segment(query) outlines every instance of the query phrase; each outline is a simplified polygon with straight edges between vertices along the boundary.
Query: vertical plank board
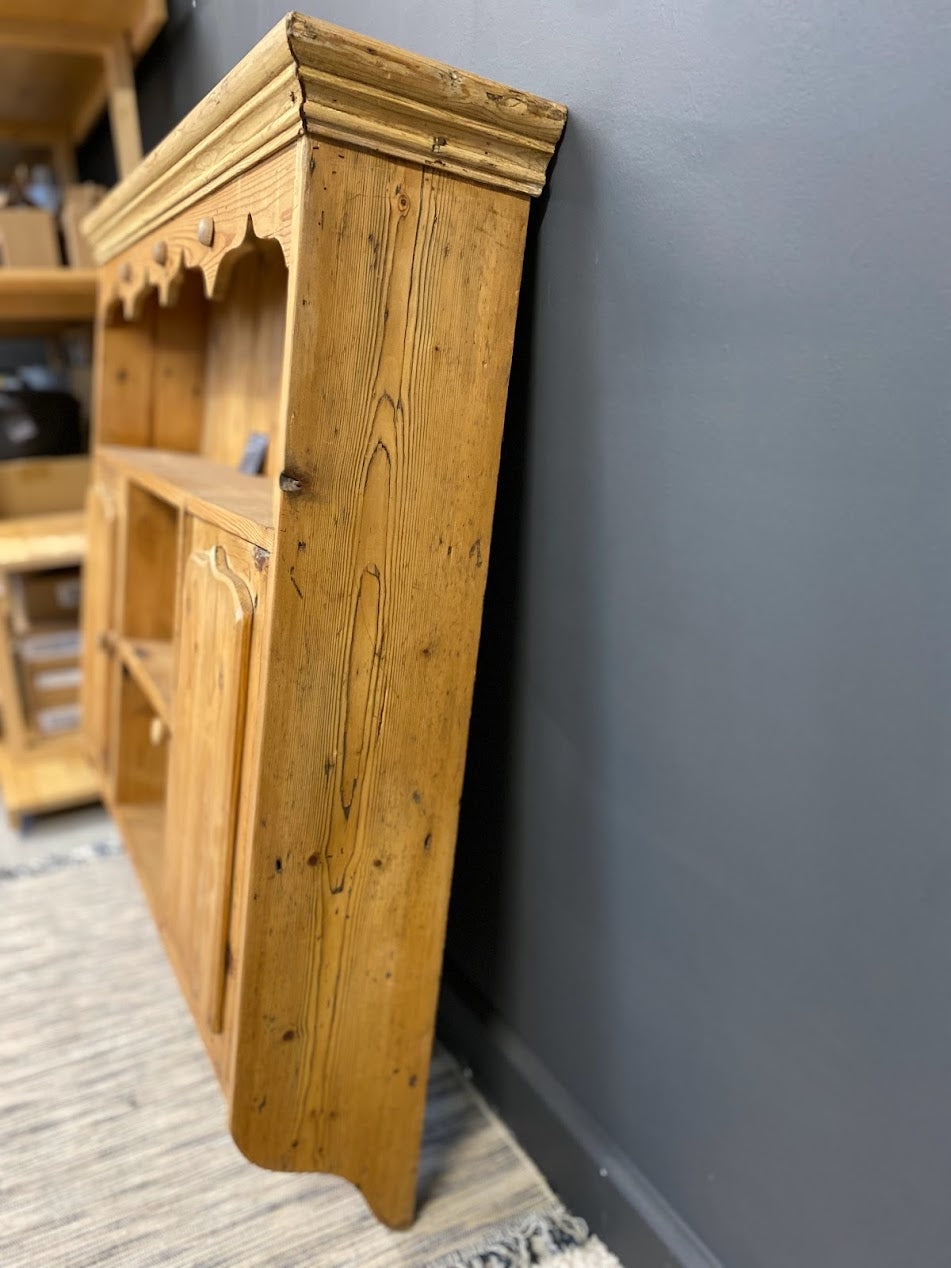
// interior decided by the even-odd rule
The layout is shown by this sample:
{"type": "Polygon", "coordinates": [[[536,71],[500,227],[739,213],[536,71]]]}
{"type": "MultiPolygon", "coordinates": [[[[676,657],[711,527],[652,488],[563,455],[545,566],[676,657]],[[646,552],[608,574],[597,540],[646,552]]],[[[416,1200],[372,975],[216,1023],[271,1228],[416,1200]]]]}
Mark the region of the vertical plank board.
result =
{"type": "Polygon", "coordinates": [[[105,58],[106,65],[109,121],[117,169],[120,179],[127,177],[142,159],[142,145],[136,92],[131,55],[126,37],[122,36],[112,46],[105,58]]]}
{"type": "Polygon", "coordinates": [[[248,675],[248,658],[253,610],[250,592],[241,578],[230,567],[225,546],[191,554],[185,564],[181,596],[182,611],[177,685],[174,704],[172,754],[169,780],[166,879],[170,927],[193,999],[206,1026],[214,1033],[220,1032],[225,970],[225,954],[232,889],[232,869],[248,675]]]}
{"type": "Polygon", "coordinates": [[[27,746],[27,730],[20,684],[16,668],[17,662],[10,622],[10,609],[7,576],[0,573],[0,712],[2,716],[4,740],[11,754],[23,753],[27,746]]]}
{"type": "Polygon", "coordinates": [[[317,144],[301,153],[298,250],[289,298],[291,360],[286,388],[288,487],[282,496],[271,572],[270,647],[234,1075],[232,1130],[240,1147],[257,1163],[275,1168],[332,1170],[358,1183],[377,1215],[396,1227],[410,1222],[444,931],[528,201],[344,145],[317,144]]]}
{"type": "Polygon", "coordinates": [[[154,301],[145,303],[141,319],[129,323],[109,310],[101,310],[97,322],[95,337],[93,412],[96,444],[114,444],[145,445],[150,444],[152,387],[154,363],[154,325],[157,305],[154,301]]]}
{"type": "Polygon", "coordinates": [[[127,486],[124,569],[121,611],[121,633],[131,637],[154,639],[171,639],[174,631],[178,541],[180,517],[177,507],[161,500],[136,484],[130,482],[127,486]]]}
{"type": "Polygon", "coordinates": [[[95,565],[85,570],[82,600],[83,651],[82,656],[81,703],[84,735],[89,753],[99,770],[110,769],[110,740],[109,723],[110,678],[114,661],[114,584],[117,513],[114,492],[99,479],[88,489],[86,518],[88,541],[88,556],[95,565]]]}
{"type": "Polygon", "coordinates": [[[238,464],[249,432],[261,431],[273,439],[277,428],[283,354],[287,287],[287,271],[278,244],[272,243],[246,254],[232,269],[223,297],[210,305],[202,452],[231,467],[238,464]]]}
{"type": "Polygon", "coordinates": [[[168,307],[159,307],[155,319],[154,393],[150,442],[156,447],[182,451],[196,451],[200,448],[204,397],[204,368],[208,302],[204,297],[202,275],[197,271],[187,271],[174,304],[168,307]]]}

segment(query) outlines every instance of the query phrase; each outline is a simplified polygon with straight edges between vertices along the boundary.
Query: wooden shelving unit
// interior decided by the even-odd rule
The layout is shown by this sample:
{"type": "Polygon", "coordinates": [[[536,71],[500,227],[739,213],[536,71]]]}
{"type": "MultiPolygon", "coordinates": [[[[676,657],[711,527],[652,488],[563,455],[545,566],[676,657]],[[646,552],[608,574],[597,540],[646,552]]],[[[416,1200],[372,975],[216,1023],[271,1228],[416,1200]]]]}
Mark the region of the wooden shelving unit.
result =
{"type": "Polygon", "coordinates": [[[91,322],[95,317],[97,273],[92,269],[73,269],[64,267],[46,269],[0,268],[0,335],[45,333],[55,329],[91,322]]]}
{"type": "Polygon", "coordinates": [[[153,40],[167,19],[166,0],[80,0],[0,0],[0,137],[19,148],[49,151],[62,185],[76,181],[75,150],[107,108],[120,178],[129,174],[143,157],[132,65],[153,40]]]}
{"type": "Polygon", "coordinates": [[[411,1219],[515,317],[530,196],[539,193],[566,117],[563,107],[291,13],[85,221],[102,269],[96,334],[95,471],[89,502],[90,561],[85,603],[84,724],[114,813],[227,1100],[233,1137],[250,1160],[273,1169],[334,1171],[358,1184],[376,1214],[397,1227],[411,1219]],[[268,438],[262,476],[235,472],[252,432],[268,438]]]}
{"type": "MultiPolygon", "coordinates": [[[[79,732],[43,736],[32,730],[22,704],[18,644],[11,628],[9,593],[13,576],[83,564],[86,551],[86,537],[83,516],[77,512],[56,512],[43,515],[17,518],[0,523],[0,696],[3,706],[4,738],[0,760],[0,777],[8,820],[18,828],[24,816],[43,811],[61,809],[99,799],[98,779],[79,732]]],[[[40,635],[46,632],[40,627],[33,632],[40,635]]]]}
{"type": "MultiPolygon", "coordinates": [[[[127,176],[141,159],[141,141],[132,67],[166,20],[166,0],[131,0],[118,6],[109,0],[0,0],[0,165],[8,174],[19,157],[49,155],[62,187],[76,181],[75,149],[107,108],[118,172],[127,176]]],[[[98,780],[79,733],[42,735],[28,723],[22,697],[22,669],[4,598],[0,612],[0,668],[4,737],[0,774],[8,816],[15,825],[26,815],[98,799],[98,780]]],[[[71,481],[61,473],[76,470],[69,459],[16,463],[35,497],[18,500],[18,515],[0,523],[0,581],[6,590],[16,576],[82,563],[87,548],[81,508],[85,482],[71,481]],[[36,515],[60,507],[61,514],[36,515]]],[[[0,268],[0,337],[19,336],[44,337],[92,322],[96,312],[97,278],[96,269],[48,268],[0,268]]]]}

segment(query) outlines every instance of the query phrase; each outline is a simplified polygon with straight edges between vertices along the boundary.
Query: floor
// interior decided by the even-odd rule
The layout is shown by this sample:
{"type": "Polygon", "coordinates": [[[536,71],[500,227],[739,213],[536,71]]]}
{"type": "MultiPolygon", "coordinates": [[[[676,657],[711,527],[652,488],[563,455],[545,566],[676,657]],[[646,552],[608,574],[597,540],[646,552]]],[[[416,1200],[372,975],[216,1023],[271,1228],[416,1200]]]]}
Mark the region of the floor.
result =
{"type": "Polygon", "coordinates": [[[34,867],[45,867],[50,857],[71,854],[91,842],[103,842],[119,849],[119,836],[107,813],[99,805],[25,819],[22,834],[10,828],[5,814],[0,813],[0,871],[7,869],[25,870],[34,867]]]}
{"type": "Polygon", "coordinates": [[[445,1053],[437,1050],[430,1081],[417,1222],[407,1233],[393,1233],[374,1221],[357,1190],[334,1177],[264,1173],[244,1160],[227,1134],[223,1101],[111,822],[100,809],[87,809],[34,820],[22,837],[0,829],[0,957],[4,978],[0,1009],[0,1260],[5,1268],[85,1264],[266,1265],[356,1268],[430,1264],[483,1243],[492,1231],[565,1216],[542,1177],[445,1053]]]}

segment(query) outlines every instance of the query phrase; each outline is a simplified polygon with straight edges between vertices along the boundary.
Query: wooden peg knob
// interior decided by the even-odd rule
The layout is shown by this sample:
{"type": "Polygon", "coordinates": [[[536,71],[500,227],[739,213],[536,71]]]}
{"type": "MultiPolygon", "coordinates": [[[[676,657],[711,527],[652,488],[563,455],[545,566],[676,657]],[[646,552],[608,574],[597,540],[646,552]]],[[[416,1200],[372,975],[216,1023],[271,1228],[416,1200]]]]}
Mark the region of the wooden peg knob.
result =
{"type": "Polygon", "coordinates": [[[200,244],[206,247],[211,247],[214,237],[214,222],[212,218],[208,217],[202,217],[199,221],[197,229],[197,238],[200,244]]]}
{"type": "Polygon", "coordinates": [[[167,733],[165,724],[160,717],[156,716],[151,719],[149,727],[149,736],[152,746],[159,747],[165,738],[167,733]]]}
{"type": "Polygon", "coordinates": [[[153,261],[160,266],[164,266],[166,262],[168,254],[167,245],[164,241],[160,240],[153,244],[151,253],[153,261]]]}

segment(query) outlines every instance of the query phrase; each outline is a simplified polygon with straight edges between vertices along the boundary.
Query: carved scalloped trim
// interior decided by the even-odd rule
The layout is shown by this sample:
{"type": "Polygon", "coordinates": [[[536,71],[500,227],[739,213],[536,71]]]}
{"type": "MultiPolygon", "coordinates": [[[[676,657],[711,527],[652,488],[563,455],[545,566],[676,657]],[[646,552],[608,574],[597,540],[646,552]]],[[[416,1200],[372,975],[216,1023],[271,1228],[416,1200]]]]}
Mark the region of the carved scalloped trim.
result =
{"type": "Polygon", "coordinates": [[[241,62],[220,83],[82,222],[98,264],[103,264],[162,224],[292,143],[303,134],[299,83],[282,22],[241,62]]]}
{"type": "Polygon", "coordinates": [[[226,291],[235,266],[245,256],[273,244],[280,250],[286,266],[288,259],[288,247],[277,234],[257,234],[252,215],[246,212],[241,237],[235,227],[230,230],[227,225],[216,226],[215,241],[210,248],[183,246],[167,248],[166,260],[159,264],[152,256],[150,243],[142,243],[103,269],[100,302],[108,317],[118,304],[126,321],[134,321],[141,317],[148,294],[155,292],[160,306],[167,307],[176,303],[187,272],[201,272],[206,299],[220,300],[226,291]]]}

